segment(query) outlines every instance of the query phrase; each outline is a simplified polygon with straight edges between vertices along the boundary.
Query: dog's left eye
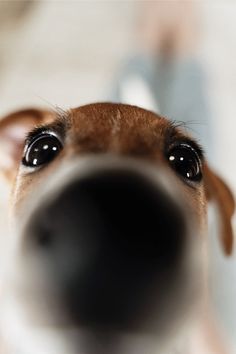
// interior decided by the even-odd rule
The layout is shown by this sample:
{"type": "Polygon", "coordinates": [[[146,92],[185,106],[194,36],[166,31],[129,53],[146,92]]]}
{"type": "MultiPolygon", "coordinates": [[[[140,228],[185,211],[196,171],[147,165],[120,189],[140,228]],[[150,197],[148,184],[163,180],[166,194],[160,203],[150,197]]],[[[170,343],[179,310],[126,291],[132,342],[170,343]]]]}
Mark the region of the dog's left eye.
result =
{"type": "Polygon", "coordinates": [[[25,166],[32,167],[37,167],[50,162],[56,157],[61,150],[62,149],[62,145],[60,141],[55,135],[49,133],[45,133],[38,136],[31,141],[26,150],[25,155],[23,159],[23,163],[25,166]]]}
{"type": "Polygon", "coordinates": [[[202,179],[201,164],[200,158],[194,148],[187,144],[181,144],[179,145],[174,147],[169,151],[168,156],[169,163],[172,168],[181,176],[184,177],[185,180],[189,181],[198,182],[202,179]]]}

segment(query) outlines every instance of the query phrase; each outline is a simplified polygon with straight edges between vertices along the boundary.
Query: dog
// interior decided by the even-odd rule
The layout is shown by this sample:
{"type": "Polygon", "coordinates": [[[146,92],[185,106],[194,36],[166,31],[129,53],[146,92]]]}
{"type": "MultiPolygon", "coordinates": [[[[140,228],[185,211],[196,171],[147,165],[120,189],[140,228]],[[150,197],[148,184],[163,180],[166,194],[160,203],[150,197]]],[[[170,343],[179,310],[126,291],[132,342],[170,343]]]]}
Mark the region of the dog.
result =
{"type": "MultiPolygon", "coordinates": [[[[2,279],[0,332],[4,354],[20,353],[103,354],[185,353],[204,352],[192,347],[198,331],[200,339],[207,336],[210,321],[206,320],[205,312],[207,307],[207,205],[210,200],[216,204],[220,222],[219,232],[221,246],[226,257],[233,252],[233,235],[231,221],[235,206],[231,191],[219,176],[215,174],[207,164],[203,151],[199,144],[177,125],[156,114],[134,106],[108,103],[96,103],[69,110],[56,109],[51,111],[38,109],[21,110],[4,117],[0,122],[0,169],[11,187],[9,226],[9,236],[5,241],[4,254],[6,260],[2,279]]],[[[222,353],[215,336],[203,350],[222,353]]]]}

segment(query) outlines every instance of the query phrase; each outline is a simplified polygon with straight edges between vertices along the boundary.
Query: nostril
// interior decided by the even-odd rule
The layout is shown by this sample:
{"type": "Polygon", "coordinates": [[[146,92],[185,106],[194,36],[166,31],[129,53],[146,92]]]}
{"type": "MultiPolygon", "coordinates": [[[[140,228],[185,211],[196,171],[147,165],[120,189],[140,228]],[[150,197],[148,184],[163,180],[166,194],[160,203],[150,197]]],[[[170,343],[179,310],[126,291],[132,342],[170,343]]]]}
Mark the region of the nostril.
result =
{"type": "Polygon", "coordinates": [[[52,246],[53,242],[53,237],[51,232],[44,230],[39,230],[41,231],[36,234],[38,234],[36,240],[39,246],[43,248],[47,248],[52,246]]]}

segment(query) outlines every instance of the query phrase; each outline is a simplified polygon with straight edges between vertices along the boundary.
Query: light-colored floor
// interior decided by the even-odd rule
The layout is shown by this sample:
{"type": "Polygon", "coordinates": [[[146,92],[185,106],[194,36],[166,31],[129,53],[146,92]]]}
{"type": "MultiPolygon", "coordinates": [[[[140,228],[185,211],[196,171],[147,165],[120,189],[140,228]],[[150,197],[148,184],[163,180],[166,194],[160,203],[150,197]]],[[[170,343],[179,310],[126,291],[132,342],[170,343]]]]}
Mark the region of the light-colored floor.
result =
{"type": "MultiPolygon", "coordinates": [[[[58,1],[37,1],[23,21],[13,26],[5,26],[0,32],[0,114],[22,107],[34,105],[40,106],[57,105],[62,107],[77,106],[84,103],[102,100],[106,95],[116,69],[128,54],[132,52],[134,45],[134,38],[133,29],[135,22],[138,2],[118,1],[58,1]]],[[[236,141],[235,137],[236,121],[236,2],[226,0],[217,2],[210,1],[200,2],[203,20],[202,25],[202,44],[199,49],[202,61],[207,71],[209,79],[208,91],[209,101],[213,112],[216,147],[215,167],[228,181],[236,193],[236,141]]],[[[213,241],[213,259],[214,271],[211,278],[214,298],[220,317],[235,344],[236,353],[236,257],[226,261],[220,254],[217,243],[213,241]]]]}

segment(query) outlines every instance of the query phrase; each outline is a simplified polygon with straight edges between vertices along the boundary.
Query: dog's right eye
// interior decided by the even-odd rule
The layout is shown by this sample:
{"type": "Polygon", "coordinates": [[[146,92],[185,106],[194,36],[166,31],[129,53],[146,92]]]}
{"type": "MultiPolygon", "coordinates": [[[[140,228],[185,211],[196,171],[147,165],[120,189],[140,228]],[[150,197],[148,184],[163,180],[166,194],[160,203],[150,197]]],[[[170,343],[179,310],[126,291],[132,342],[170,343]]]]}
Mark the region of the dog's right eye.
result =
{"type": "Polygon", "coordinates": [[[58,154],[61,150],[62,148],[62,144],[60,140],[54,134],[50,133],[43,133],[32,140],[27,147],[25,153],[22,163],[26,166],[29,167],[38,167],[42,165],[46,164],[52,161],[58,154]]]}
{"type": "Polygon", "coordinates": [[[188,144],[183,143],[173,147],[169,152],[167,157],[170,165],[179,175],[189,182],[198,182],[202,180],[201,163],[200,159],[194,148],[188,144]]]}

